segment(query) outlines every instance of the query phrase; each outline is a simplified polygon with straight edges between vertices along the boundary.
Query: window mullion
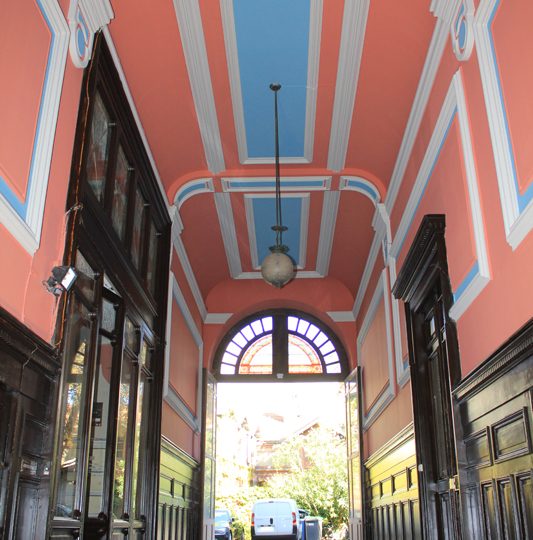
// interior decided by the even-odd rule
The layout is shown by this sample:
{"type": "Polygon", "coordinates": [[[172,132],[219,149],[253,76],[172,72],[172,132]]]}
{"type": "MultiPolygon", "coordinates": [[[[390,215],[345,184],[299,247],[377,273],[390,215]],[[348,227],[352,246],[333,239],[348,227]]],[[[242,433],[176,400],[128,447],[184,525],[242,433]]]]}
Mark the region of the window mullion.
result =
{"type": "Polygon", "coordinates": [[[282,378],[288,373],[288,329],[285,315],[275,315],[273,318],[272,353],[272,372],[275,377],[282,378]]]}

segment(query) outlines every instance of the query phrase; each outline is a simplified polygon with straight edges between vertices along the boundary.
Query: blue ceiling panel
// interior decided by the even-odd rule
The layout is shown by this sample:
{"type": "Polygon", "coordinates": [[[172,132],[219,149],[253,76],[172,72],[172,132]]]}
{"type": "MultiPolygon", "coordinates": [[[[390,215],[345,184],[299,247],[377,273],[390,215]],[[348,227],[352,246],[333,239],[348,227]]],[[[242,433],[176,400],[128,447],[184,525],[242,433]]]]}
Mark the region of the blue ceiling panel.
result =
{"type": "Polygon", "coordinates": [[[234,16],[248,156],[252,158],[272,157],[274,153],[274,96],[269,87],[270,83],[280,83],[282,87],[278,94],[280,157],[304,157],[304,150],[310,10],[310,0],[233,0],[234,16]]]}

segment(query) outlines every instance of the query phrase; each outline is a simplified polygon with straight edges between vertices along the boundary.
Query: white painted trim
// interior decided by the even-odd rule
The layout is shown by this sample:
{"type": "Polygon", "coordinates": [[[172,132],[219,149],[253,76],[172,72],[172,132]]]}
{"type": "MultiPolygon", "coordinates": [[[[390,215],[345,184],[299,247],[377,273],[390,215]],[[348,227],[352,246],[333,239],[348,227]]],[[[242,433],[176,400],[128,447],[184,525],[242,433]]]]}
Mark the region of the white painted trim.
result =
{"type": "Polygon", "coordinates": [[[242,273],[242,269],[233,215],[230,196],[229,193],[214,193],[215,203],[228,264],[229,271],[232,278],[237,278],[238,275],[242,273]]]}
{"type": "MultiPolygon", "coordinates": [[[[238,56],[234,14],[232,0],[220,0],[220,6],[229,79],[239,160],[242,165],[274,164],[274,157],[249,157],[246,138],[246,133],[238,56]]],[[[280,157],[280,164],[308,164],[312,162],[316,114],[316,108],[322,22],[323,0],[310,0],[310,9],[308,59],[304,145],[304,157],[280,157]]]]}
{"type": "MultiPolygon", "coordinates": [[[[275,192],[275,182],[276,178],[271,176],[263,177],[221,177],[222,189],[225,192],[241,192],[245,193],[266,192],[275,192]],[[271,182],[273,186],[263,186],[251,187],[246,185],[255,182],[260,183],[271,182]],[[244,184],[241,188],[238,184],[244,184]]],[[[309,191],[326,191],[331,189],[331,176],[283,176],[280,179],[283,192],[300,191],[304,190],[309,191]],[[309,183],[317,181],[323,182],[321,186],[312,185],[309,183]],[[294,186],[287,186],[287,182],[298,184],[294,186]]]]}
{"type": "Polygon", "coordinates": [[[490,131],[498,183],[506,237],[513,250],[517,248],[533,227],[533,198],[524,210],[520,212],[518,201],[519,194],[515,168],[515,161],[511,142],[509,138],[509,130],[504,101],[499,83],[500,75],[492,44],[492,38],[490,24],[492,14],[498,0],[481,0],[474,19],[474,30],[478,60],[490,131]]]}
{"type": "Polygon", "coordinates": [[[168,197],[162,181],[154,158],[150,147],[132,95],[114,43],[108,27],[103,28],[103,33],[124,91],[127,99],[130,110],[135,121],[136,126],[142,141],[159,188],[162,197],[167,207],[167,211],[171,214],[171,209],[168,201],[168,197]]]}
{"type": "Polygon", "coordinates": [[[354,316],[352,311],[329,311],[327,312],[328,316],[334,321],[337,322],[354,322],[355,320],[354,316]]]}
{"type": "Polygon", "coordinates": [[[221,325],[226,323],[233,315],[233,313],[208,313],[204,319],[204,324],[214,324],[221,325]]]}
{"type": "Polygon", "coordinates": [[[173,0],[178,24],[194,102],[208,168],[215,174],[225,170],[225,164],[211,79],[199,5],[197,1],[191,0],[173,0]]]}
{"type": "Polygon", "coordinates": [[[456,115],[458,120],[461,139],[470,206],[472,214],[472,222],[478,271],[466,288],[458,294],[454,294],[455,302],[450,311],[450,316],[457,321],[490,280],[490,272],[484,226],[478,187],[478,183],[470,131],[469,120],[460,69],[453,77],[438,118],[432,135],[393,241],[391,249],[391,256],[397,258],[410,228],[424,191],[431,177],[437,159],[456,115]]]}
{"type": "Polygon", "coordinates": [[[338,171],[344,168],[351,127],[365,35],[370,0],[345,0],[338,66],[336,82],[327,164],[327,168],[334,171],[338,171]]]}
{"type": "Polygon", "coordinates": [[[201,334],[193,320],[192,316],[182,292],[173,273],[170,271],[169,282],[169,295],[167,319],[167,336],[165,350],[165,372],[163,394],[163,398],[184,421],[198,434],[201,430],[202,396],[202,378],[203,356],[203,342],[201,334]],[[196,414],[192,411],[175,390],[171,387],[169,379],[171,329],[172,309],[174,300],[180,310],[198,350],[197,402],[196,403],[196,414]]]}
{"type": "MultiPolygon", "coordinates": [[[[410,370],[408,365],[404,366],[401,334],[400,301],[396,299],[391,292],[391,300],[394,344],[395,355],[396,377],[397,383],[403,387],[410,378],[410,370]]],[[[392,257],[389,260],[388,264],[391,290],[397,279],[396,259],[392,257]]]]}
{"type": "Polygon", "coordinates": [[[353,176],[340,176],[339,191],[345,191],[345,190],[358,192],[364,195],[370,199],[374,205],[380,202],[381,198],[379,191],[375,185],[371,182],[363,177],[353,176]],[[357,182],[363,186],[351,185],[351,182],[357,182]],[[369,190],[371,191],[373,195],[369,194],[369,190]]]}
{"type": "Polygon", "coordinates": [[[24,217],[20,216],[4,196],[0,194],[0,221],[31,256],[39,249],[44,214],[45,202],[49,179],[60,101],[68,51],[69,37],[68,25],[56,0],[39,0],[38,5],[41,12],[48,21],[52,39],[48,56],[46,72],[42,90],[39,111],[32,152],[32,163],[27,184],[27,211],[24,217]]]}
{"type": "Polygon", "coordinates": [[[300,240],[299,244],[300,248],[299,253],[299,263],[298,268],[302,269],[306,267],[307,248],[308,228],[309,219],[310,203],[310,195],[311,194],[307,193],[302,195],[302,204],[300,226],[300,240]]]}
{"type": "MultiPolygon", "coordinates": [[[[396,162],[393,171],[386,197],[384,201],[389,215],[391,215],[398,193],[404,178],[405,172],[428,100],[449,34],[449,21],[439,17],[437,20],[413,103],[396,162]]],[[[432,5],[433,10],[437,8],[432,5]]]]}
{"type": "Polygon", "coordinates": [[[356,297],[353,308],[354,317],[357,318],[366,293],[367,288],[381,247],[383,238],[385,237],[385,229],[383,228],[375,234],[371,245],[365,266],[356,297]]]}
{"type": "Polygon", "coordinates": [[[215,191],[213,182],[213,178],[202,178],[200,179],[192,180],[181,186],[177,192],[174,199],[174,205],[179,209],[183,203],[193,196],[203,193],[212,193],[215,191]],[[181,194],[193,187],[195,187],[197,186],[199,187],[195,189],[186,194],[183,198],[180,199],[181,194]]]}
{"type": "MultiPolygon", "coordinates": [[[[323,278],[324,276],[315,271],[309,271],[297,270],[296,274],[294,279],[310,279],[323,278]]],[[[245,280],[250,279],[263,279],[260,272],[242,272],[233,279],[245,280]]]]}
{"type": "Polygon", "coordinates": [[[320,49],[322,26],[323,0],[310,0],[310,28],[309,33],[308,66],[306,96],[306,112],[304,142],[304,156],[308,163],[313,162],[313,155],[316,115],[317,94],[319,69],[320,49]]]}
{"type": "Polygon", "coordinates": [[[201,318],[204,319],[207,313],[207,309],[197,282],[184,245],[180,235],[182,228],[180,228],[176,218],[179,218],[179,214],[176,208],[175,210],[171,215],[173,223],[172,228],[172,238],[173,246],[186,278],[188,284],[194,299],[201,318]]]}
{"type": "Polygon", "coordinates": [[[241,87],[235,25],[232,0],[220,0],[220,5],[228,72],[234,119],[239,159],[240,163],[245,164],[248,154],[241,87]]]}
{"type": "Polygon", "coordinates": [[[374,319],[382,298],[384,303],[387,346],[388,368],[388,383],[384,388],[381,395],[373,405],[367,415],[363,410],[363,429],[366,430],[377,418],[394,398],[395,394],[395,386],[393,364],[392,342],[389,298],[390,294],[387,281],[387,271],[384,269],[377,284],[357,338],[357,354],[359,366],[361,363],[361,351],[364,341],[374,319]]]}
{"type": "Polygon", "coordinates": [[[324,276],[328,275],[331,256],[332,245],[336,224],[340,195],[340,191],[328,191],[324,193],[319,239],[316,264],[316,270],[320,276],[324,276]]]}

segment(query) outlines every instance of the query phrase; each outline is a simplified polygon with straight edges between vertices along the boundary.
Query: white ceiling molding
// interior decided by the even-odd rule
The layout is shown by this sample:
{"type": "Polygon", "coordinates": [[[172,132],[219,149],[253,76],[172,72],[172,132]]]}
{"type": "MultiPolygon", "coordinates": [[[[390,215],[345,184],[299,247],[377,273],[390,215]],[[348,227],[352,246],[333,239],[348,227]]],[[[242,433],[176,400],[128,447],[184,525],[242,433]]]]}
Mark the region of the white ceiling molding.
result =
{"type": "Polygon", "coordinates": [[[91,57],[94,40],[94,36],[97,31],[108,24],[115,17],[109,0],[101,0],[96,2],[93,0],[71,0],[68,13],[68,22],[70,30],[70,37],[69,48],[71,59],[75,66],[82,69],[87,66],[91,57]]]}
{"type": "Polygon", "coordinates": [[[199,5],[196,0],[173,0],[175,10],[179,28],[193,97],[208,168],[215,174],[225,170],[225,164],[213,91],[211,81],[199,5]]]}
{"type": "Polygon", "coordinates": [[[167,312],[167,321],[166,334],[168,337],[165,344],[165,355],[163,397],[176,413],[198,434],[201,430],[202,392],[203,342],[201,334],[195,323],[182,292],[173,273],[170,271],[169,280],[169,292],[167,312]],[[172,308],[175,301],[187,325],[189,331],[198,349],[198,369],[196,395],[196,415],[171,385],[169,376],[171,359],[170,355],[172,320],[172,308]]]}
{"type": "MultiPolygon", "coordinates": [[[[323,278],[324,276],[315,271],[309,271],[297,270],[294,279],[312,279],[323,278]]],[[[234,278],[236,279],[243,280],[257,279],[262,280],[263,279],[260,271],[256,272],[242,272],[234,278]]]]}
{"type": "Polygon", "coordinates": [[[233,313],[208,313],[204,319],[204,323],[207,324],[221,325],[226,323],[233,315],[233,313]]]}
{"type": "Polygon", "coordinates": [[[0,221],[26,251],[31,255],[39,248],[50,169],[62,88],[68,50],[69,36],[68,25],[56,0],[42,0],[36,4],[42,13],[43,24],[47,25],[51,35],[50,47],[42,89],[39,108],[39,118],[35,132],[31,159],[32,163],[27,181],[26,208],[16,208],[22,206],[18,196],[6,183],[0,182],[0,221]]]}
{"type": "MultiPolygon", "coordinates": [[[[237,44],[232,0],[220,0],[221,13],[232,102],[239,159],[240,163],[246,165],[271,164],[275,161],[273,157],[249,157],[246,139],[246,130],[244,115],[237,44]]],[[[315,126],[319,66],[320,44],[322,28],[322,22],[323,0],[311,0],[310,7],[310,17],[306,103],[306,115],[304,139],[304,157],[280,157],[280,164],[307,164],[312,162],[315,126]]]]}
{"type": "Polygon", "coordinates": [[[164,187],[150,147],[132,95],[116,49],[108,27],[107,26],[102,30],[116,69],[120,79],[132,114],[137,128],[142,141],[159,188],[162,197],[167,207],[167,210],[171,215],[172,211],[168,201],[168,197],[164,187]]]}
{"type": "MultiPolygon", "coordinates": [[[[493,44],[491,26],[494,14],[499,4],[498,0],[482,0],[479,4],[475,17],[474,28],[477,54],[489,125],[494,157],[505,231],[507,241],[514,251],[533,228],[533,197],[521,210],[519,203],[520,195],[515,164],[515,159],[500,81],[500,74],[493,44]]],[[[516,63],[521,60],[517,56],[516,63]]]]}
{"type": "MultiPolygon", "coordinates": [[[[263,192],[275,192],[275,177],[268,176],[264,177],[225,177],[221,178],[222,188],[224,192],[242,192],[246,193],[263,192]]],[[[296,176],[294,177],[284,176],[280,178],[282,191],[284,192],[299,191],[326,191],[331,189],[331,176],[296,176]]]]}
{"type": "MultiPolygon", "coordinates": [[[[358,363],[364,367],[364,360],[362,356],[362,348],[368,332],[375,318],[379,306],[382,300],[384,304],[386,332],[388,379],[378,398],[367,413],[363,413],[363,429],[368,429],[372,423],[376,420],[394,398],[395,394],[395,388],[392,339],[389,298],[390,292],[388,287],[387,274],[386,268],[382,272],[366,313],[357,338],[357,353],[358,363]]],[[[372,358],[368,360],[372,363],[372,358]]]]}
{"type": "Polygon", "coordinates": [[[324,193],[320,230],[317,254],[316,270],[321,277],[328,275],[333,241],[338,212],[338,208],[340,197],[340,191],[328,191],[324,193]]]}
{"type": "Polygon", "coordinates": [[[214,193],[215,203],[228,264],[229,271],[232,278],[237,278],[242,273],[242,269],[234,220],[230,197],[230,193],[214,193]]]}
{"type": "Polygon", "coordinates": [[[422,197],[431,178],[432,172],[441,150],[448,135],[450,127],[456,116],[458,120],[468,194],[468,201],[472,215],[472,226],[476,256],[476,260],[472,268],[461,283],[454,289],[454,303],[450,310],[450,315],[454,320],[458,320],[491,279],[483,218],[479,193],[476,169],[471,137],[469,119],[460,69],[453,77],[442,107],[421,165],[398,227],[391,248],[391,257],[397,258],[401,250],[412,223],[422,197]]]}
{"type": "Polygon", "coordinates": [[[347,190],[359,192],[369,198],[375,206],[380,202],[381,198],[379,191],[373,183],[363,177],[353,176],[341,176],[340,180],[339,189],[340,191],[347,190]]]}
{"type": "Polygon", "coordinates": [[[173,211],[171,212],[172,226],[172,240],[175,251],[196,304],[198,310],[202,320],[207,316],[207,310],[202,295],[197,282],[184,245],[180,235],[183,228],[177,207],[173,206],[173,211]]]}
{"type": "Polygon", "coordinates": [[[327,168],[334,171],[339,171],[344,168],[351,127],[359,74],[369,7],[370,0],[345,0],[338,67],[328,155],[327,168]]]}
{"type": "Polygon", "coordinates": [[[432,12],[438,16],[415,96],[402,141],[396,161],[385,200],[387,211],[390,215],[394,206],[405,172],[427,103],[449,34],[449,17],[451,18],[451,6],[455,5],[456,0],[450,1],[439,0],[432,2],[432,12]]]}
{"type": "Polygon", "coordinates": [[[203,193],[211,193],[215,192],[212,178],[201,178],[188,182],[180,187],[175,196],[174,201],[174,205],[179,209],[184,202],[193,196],[203,193]]]}
{"type": "MultiPolygon", "coordinates": [[[[396,299],[392,293],[390,294],[392,313],[392,322],[394,341],[395,360],[396,372],[396,379],[398,384],[403,387],[410,378],[410,372],[408,360],[404,361],[409,351],[403,351],[402,348],[401,327],[400,318],[400,301],[396,299]]],[[[388,263],[390,283],[392,288],[397,278],[396,263],[396,259],[390,256],[388,263]]]]}
{"type": "Polygon", "coordinates": [[[327,314],[334,322],[354,322],[355,320],[354,316],[352,311],[328,311],[327,314]]]}
{"type": "Polygon", "coordinates": [[[457,8],[452,20],[450,30],[452,47],[458,60],[465,61],[469,59],[474,45],[474,7],[473,0],[463,0],[457,4],[457,8]]]}

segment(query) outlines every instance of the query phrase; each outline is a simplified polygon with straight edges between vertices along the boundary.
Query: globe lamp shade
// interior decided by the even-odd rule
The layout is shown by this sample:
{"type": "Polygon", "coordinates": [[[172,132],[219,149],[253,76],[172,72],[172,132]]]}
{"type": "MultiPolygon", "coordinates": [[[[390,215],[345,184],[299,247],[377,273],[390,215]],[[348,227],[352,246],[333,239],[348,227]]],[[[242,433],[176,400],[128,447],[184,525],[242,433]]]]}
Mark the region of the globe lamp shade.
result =
{"type": "Polygon", "coordinates": [[[281,288],[294,278],[295,273],[293,261],[284,252],[274,251],[272,253],[265,257],[261,266],[261,273],[264,280],[275,287],[281,288]]]}

